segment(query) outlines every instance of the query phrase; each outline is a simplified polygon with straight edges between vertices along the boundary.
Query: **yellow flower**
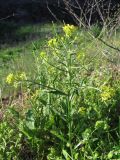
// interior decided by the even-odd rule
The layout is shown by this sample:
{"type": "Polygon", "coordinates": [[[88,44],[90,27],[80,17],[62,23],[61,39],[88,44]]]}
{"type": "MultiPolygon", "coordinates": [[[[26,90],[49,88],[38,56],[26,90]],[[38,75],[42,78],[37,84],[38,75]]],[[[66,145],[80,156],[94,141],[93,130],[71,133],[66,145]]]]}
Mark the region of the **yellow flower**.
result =
{"type": "Polygon", "coordinates": [[[6,78],[6,83],[11,84],[14,82],[15,78],[13,73],[10,73],[6,78]]]}
{"type": "Polygon", "coordinates": [[[48,46],[51,47],[55,47],[59,44],[58,43],[56,38],[53,38],[48,41],[48,46]]]}
{"type": "Polygon", "coordinates": [[[102,90],[101,97],[102,101],[106,101],[110,99],[114,94],[114,89],[109,86],[102,86],[101,89],[102,90]]]}
{"type": "Polygon", "coordinates": [[[76,31],[76,27],[73,25],[72,25],[66,24],[68,25],[63,26],[63,31],[64,31],[66,36],[69,37],[76,31]]]}
{"type": "Polygon", "coordinates": [[[26,80],[27,78],[25,72],[21,72],[23,73],[20,73],[19,78],[21,80],[26,80]]]}

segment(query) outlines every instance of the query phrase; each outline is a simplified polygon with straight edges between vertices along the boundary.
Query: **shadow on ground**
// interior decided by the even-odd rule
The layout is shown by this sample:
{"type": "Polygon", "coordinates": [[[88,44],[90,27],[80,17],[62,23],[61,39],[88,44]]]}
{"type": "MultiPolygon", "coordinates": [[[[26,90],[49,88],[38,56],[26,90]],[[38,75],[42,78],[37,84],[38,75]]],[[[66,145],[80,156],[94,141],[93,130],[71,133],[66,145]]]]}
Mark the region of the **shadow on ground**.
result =
{"type": "Polygon", "coordinates": [[[4,22],[0,22],[0,47],[2,47],[4,45],[13,45],[24,42],[34,40],[38,38],[41,39],[39,38],[43,38],[47,35],[48,37],[50,33],[50,29],[49,26],[42,24],[44,23],[34,24],[30,24],[32,23],[27,24],[23,24],[15,23],[11,21],[10,22],[6,22],[2,21],[4,22]]]}

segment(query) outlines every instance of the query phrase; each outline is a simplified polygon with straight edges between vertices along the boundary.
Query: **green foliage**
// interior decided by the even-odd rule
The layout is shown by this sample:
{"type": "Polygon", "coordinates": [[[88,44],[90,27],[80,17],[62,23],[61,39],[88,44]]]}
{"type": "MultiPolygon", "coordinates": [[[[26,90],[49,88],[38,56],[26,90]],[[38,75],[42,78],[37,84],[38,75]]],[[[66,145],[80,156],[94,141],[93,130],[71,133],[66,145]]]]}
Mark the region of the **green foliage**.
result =
{"type": "MultiPolygon", "coordinates": [[[[26,158],[21,153],[19,145],[24,149],[29,150],[29,154],[35,158],[32,159],[65,160],[96,160],[119,159],[120,155],[119,150],[119,110],[120,92],[119,71],[114,71],[115,64],[111,63],[110,60],[115,60],[116,52],[111,51],[113,54],[109,57],[104,54],[104,49],[110,50],[95,38],[94,40],[89,31],[79,31],[78,28],[72,25],[66,25],[62,27],[64,32],[60,36],[54,27],[55,36],[46,43],[46,47],[42,51],[38,52],[38,48],[34,48],[33,53],[35,68],[34,76],[31,78],[28,73],[21,78],[22,73],[16,73],[18,74],[10,73],[7,77],[6,82],[17,89],[22,85],[25,91],[30,95],[28,100],[30,107],[26,112],[23,117],[14,109],[11,110],[12,118],[16,120],[17,124],[16,125],[18,133],[15,137],[18,141],[17,147],[18,153],[17,157],[22,159],[26,158]],[[23,139],[19,141],[19,133],[23,139]],[[14,86],[13,80],[19,85],[14,86]]],[[[5,122],[1,122],[1,126],[5,124],[7,129],[10,126],[5,122]]],[[[10,139],[14,141],[14,136],[10,133],[10,139]]],[[[7,141],[9,135],[8,133],[4,140],[7,141]]],[[[7,155],[7,159],[13,154],[11,153],[7,155]]],[[[4,157],[3,151],[0,155],[4,157]]],[[[12,152],[16,153],[13,147],[12,152]]],[[[8,147],[6,151],[10,151],[8,147]]]]}
{"type": "Polygon", "coordinates": [[[4,123],[3,121],[0,125],[0,143],[1,141],[0,146],[0,159],[6,159],[10,160],[11,158],[15,158],[13,159],[17,160],[18,155],[19,157],[19,152],[21,148],[21,142],[20,144],[22,136],[22,134],[18,131],[17,127],[16,129],[11,125],[13,124],[8,124],[11,122],[7,123],[6,120],[4,123]]]}

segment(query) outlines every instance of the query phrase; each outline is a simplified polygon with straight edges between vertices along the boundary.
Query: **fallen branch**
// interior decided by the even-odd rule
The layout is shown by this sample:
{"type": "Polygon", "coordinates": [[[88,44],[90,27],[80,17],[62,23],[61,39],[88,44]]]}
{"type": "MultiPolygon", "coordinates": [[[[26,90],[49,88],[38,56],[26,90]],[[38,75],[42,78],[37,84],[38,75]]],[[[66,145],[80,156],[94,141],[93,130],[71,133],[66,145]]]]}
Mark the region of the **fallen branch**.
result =
{"type": "Polygon", "coordinates": [[[6,17],[0,19],[0,21],[5,20],[7,19],[15,16],[14,12],[13,14],[6,17]]]}

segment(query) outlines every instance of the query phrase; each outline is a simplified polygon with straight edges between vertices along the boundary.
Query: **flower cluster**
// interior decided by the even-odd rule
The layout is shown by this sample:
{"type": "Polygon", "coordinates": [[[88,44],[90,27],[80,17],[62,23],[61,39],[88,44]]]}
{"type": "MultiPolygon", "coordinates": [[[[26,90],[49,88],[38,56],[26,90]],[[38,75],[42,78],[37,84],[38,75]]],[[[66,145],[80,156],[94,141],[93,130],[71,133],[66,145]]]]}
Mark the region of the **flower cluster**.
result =
{"type": "Polygon", "coordinates": [[[15,78],[13,73],[10,73],[6,78],[6,83],[8,84],[12,84],[13,83],[15,78]]]}
{"type": "Polygon", "coordinates": [[[20,81],[26,80],[27,78],[25,72],[20,72],[22,73],[16,74],[10,73],[6,78],[6,83],[10,85],[17,86],[16,84],[20,81]]]}
{"type": "Polygon", "coordinates": [[[68,24],[64,26],[63,25],[63,30],[65,33],[67,37],[69,37],[76,31],[76,27],[74,25],[70,25],[68,24]]]}
{"type": "Polygon", "coordinates": [[[114,89],[109,86],[102,86],[101,89],[102,90],[101,97],[102,101],[106,101],[110,99],[114,94],[114,89]]]}
{"type": "Polygon", "coordinates": [[[23,72],[19,74],[18,77],[19,80],[26,80],[27,79],[26,74],[27,73],[23,72]]]}
{"type": "Polygon", "coordinates": [[[58,43],[56,38],[53,38],[48,41],[48,46],[51,47],[55,47],[59,44],[58,43]]]}

